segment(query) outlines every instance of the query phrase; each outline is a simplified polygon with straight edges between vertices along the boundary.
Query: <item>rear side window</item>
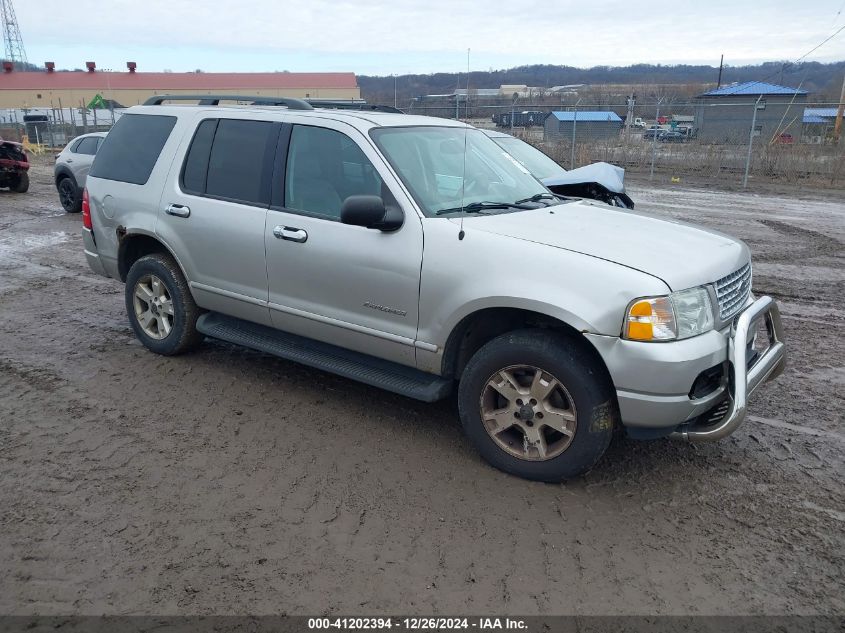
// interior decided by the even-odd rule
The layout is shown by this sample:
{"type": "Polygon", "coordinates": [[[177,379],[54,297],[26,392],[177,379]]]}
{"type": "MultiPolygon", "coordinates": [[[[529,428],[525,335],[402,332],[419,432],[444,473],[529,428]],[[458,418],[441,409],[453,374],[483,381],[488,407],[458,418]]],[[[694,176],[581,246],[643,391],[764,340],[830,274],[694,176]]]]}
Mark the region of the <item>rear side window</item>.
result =
{"type": "Polygon", "coordinates": [[[119,119],[107,136],[98,153],[90,172],[89,176],[141,185],[145,184],[149,178],[163,147],[176,123],[176,117],[159,115],[144,115],[126,114],[119,119]]]}
{"type": "Polygon", "coordinates": [[[270,200],[271,176],[280,125],[274,122],[230,119],[210,119],[202,122],[198,127],[186,157],[182,173],[182,189],[189,193],[268,207],[270,200]]]}

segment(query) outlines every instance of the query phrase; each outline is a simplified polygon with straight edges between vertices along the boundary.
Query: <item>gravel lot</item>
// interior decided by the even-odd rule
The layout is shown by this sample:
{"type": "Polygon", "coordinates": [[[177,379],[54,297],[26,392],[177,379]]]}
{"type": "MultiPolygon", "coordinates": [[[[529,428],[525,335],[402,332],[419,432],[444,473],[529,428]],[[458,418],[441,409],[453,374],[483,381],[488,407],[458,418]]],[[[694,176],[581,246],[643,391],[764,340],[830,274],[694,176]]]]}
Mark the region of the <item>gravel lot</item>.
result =
{"type": "Polygon", "coordinates": [[[667,441],[615,443],[594,473],[564,485],[536,484],[505,475],[483,464],[461,435],[454,402],[426,405],[251,351],[209,341],[198,353],[173,359],[152,355],[135,340],[124,313],[122,284],[91,274],[82,255],[79,215],[65,215],[59,206],[46,160],[34,167],[32,189],[25,196],[0,192],[0,570],[0,614],[388,613],[645,614],[845,614],[845,428],[844,205],[842,199],[720,192],[677,185],[631,187],[640,209],[717,228],[747,240],[755,256],[754,292],[774,295],[781,303],[790,354],[788,370],[751,399],[751,416],[735,436],[716,444],[693,446],[667,441]]]}

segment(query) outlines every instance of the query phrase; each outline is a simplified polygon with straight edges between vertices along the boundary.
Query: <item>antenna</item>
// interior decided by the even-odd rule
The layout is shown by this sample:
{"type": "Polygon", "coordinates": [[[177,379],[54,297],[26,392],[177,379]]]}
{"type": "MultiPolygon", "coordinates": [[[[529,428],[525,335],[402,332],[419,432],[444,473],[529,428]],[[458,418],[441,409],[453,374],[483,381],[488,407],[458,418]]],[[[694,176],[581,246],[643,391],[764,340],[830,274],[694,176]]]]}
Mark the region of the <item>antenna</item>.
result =
{"type": "Polygon", "coordinates": [[[28,63],[20,31],[12,2],[12,0],[0,0],[0,17],[2,17],[5,54],[7,60],[18,66],[20,70],[24,70],[24,65],[28,63]]]}
{"type": "Polygon", "coordinates": [[[469,126],[464,128],[464,146],[463,163],[461,185],[461,213],[460,228],[458,236],[459,241],[464,239],[465,233],[463,227],[465,215],[464,209],[465,195],[466,167],[466,162],[468,142],[469,126]]]}

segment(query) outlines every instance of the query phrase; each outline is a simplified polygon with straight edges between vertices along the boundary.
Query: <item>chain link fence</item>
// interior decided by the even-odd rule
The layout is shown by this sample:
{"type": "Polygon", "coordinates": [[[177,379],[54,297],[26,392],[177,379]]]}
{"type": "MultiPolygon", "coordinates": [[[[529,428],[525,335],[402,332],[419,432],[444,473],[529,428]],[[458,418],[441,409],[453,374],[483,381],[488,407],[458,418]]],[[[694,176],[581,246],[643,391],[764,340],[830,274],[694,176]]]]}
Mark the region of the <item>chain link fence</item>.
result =
{"type": "Polygon", "coordinates": [[[616,164],[635,174],[679,178],[684,177],[744,185],[752,179],[830,187],[845,187],[845,138],[837,143],[835,137],[837,103],[813,101],[790,94],[663,102],[646,104],[624,103],[611,104],[578,102],[559,105],[519,100],[496,103],[451,98],[448,103],[412,102],[409,111],[419,114],[462,120],[482,129],[495,129],[518,137],[536,146],[569,169],[600,161],[616,164]]]}
{"type": "Polygon", "coordinates": [[[71,108],[5,109],[0,110],[0,138],[23,143],[30,152],[37,153],[51,149],[61,148],[74,138],[83,134],[100,131],[108,131],[121,116],[124,109],[86,108],[71,108]]]}
{"type": "MultiPolygon", "coordinates": [[[[682,178],[746,185],[751,179],[837,188],[845,186],[845,138],[837,143],[835,125],[838,103],[809,101],[803,96],[756,96],[715,100],[673,101],[650,103],[556,103],[505,99],[483,101],[471,98],[412,101],[405,112],[465,121],[481,129],[495,129],[518,137],[540,148],[568,170],[602,160],[625,168],[630,174],[682,178]]],[[[123,109],[87,108],[80,107],[19,110],[0,110],[0,138],[26,143],[29,151],[38,152],[61,147],[80,134],[109,130],[122,114],[123,109]]]]}

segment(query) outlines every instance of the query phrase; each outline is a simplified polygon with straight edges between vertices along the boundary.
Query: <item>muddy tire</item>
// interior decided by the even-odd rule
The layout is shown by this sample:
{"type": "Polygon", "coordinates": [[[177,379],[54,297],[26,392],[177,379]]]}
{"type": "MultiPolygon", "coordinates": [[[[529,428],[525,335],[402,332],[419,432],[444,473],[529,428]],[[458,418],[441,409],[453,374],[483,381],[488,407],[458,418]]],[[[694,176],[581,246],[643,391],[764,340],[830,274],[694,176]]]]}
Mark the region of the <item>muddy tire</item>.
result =
{"type": "Polygon", "coordinates": [[[27,172],[21,172],[18,176],[15,182],[13,182],[11,188],[10,186],[11,191],[18,193],[27,193],[29,186],[29,178],[27,172]]]}
{"type": "Polygon", "coordinates": [[[459,411],[464,430],[483,458],[497,468],[523,478],[547,482],[558,482],[577,477],[589,471],[601,457],[609,445],[618,422],[618,411],[613,388],[601,363],[577,342],[551,331],[521,330],[500,336],[485,344],[470,360],[461,377],[458,394],[459,411]]]}
{"type": "Polygon", "coordinates": [[[80,191],[73,178],[65,176],[58,182],[57,186],[60,202],[64,210],[68,213],[77,213],[81,211],[82,200],[80,191]]]}
{"type": "Polygon", "coordinates": [[[162,355],[176,355],[195,349],[205,337],[196,330],[196,322],[201,313],[191,294],[187,283],[178,266],[171,256],[160,252],[139,258],[132,266],[127,276],[125,290],[125,298],[128,317],[137,337],[149,350],[162,355]]]}

